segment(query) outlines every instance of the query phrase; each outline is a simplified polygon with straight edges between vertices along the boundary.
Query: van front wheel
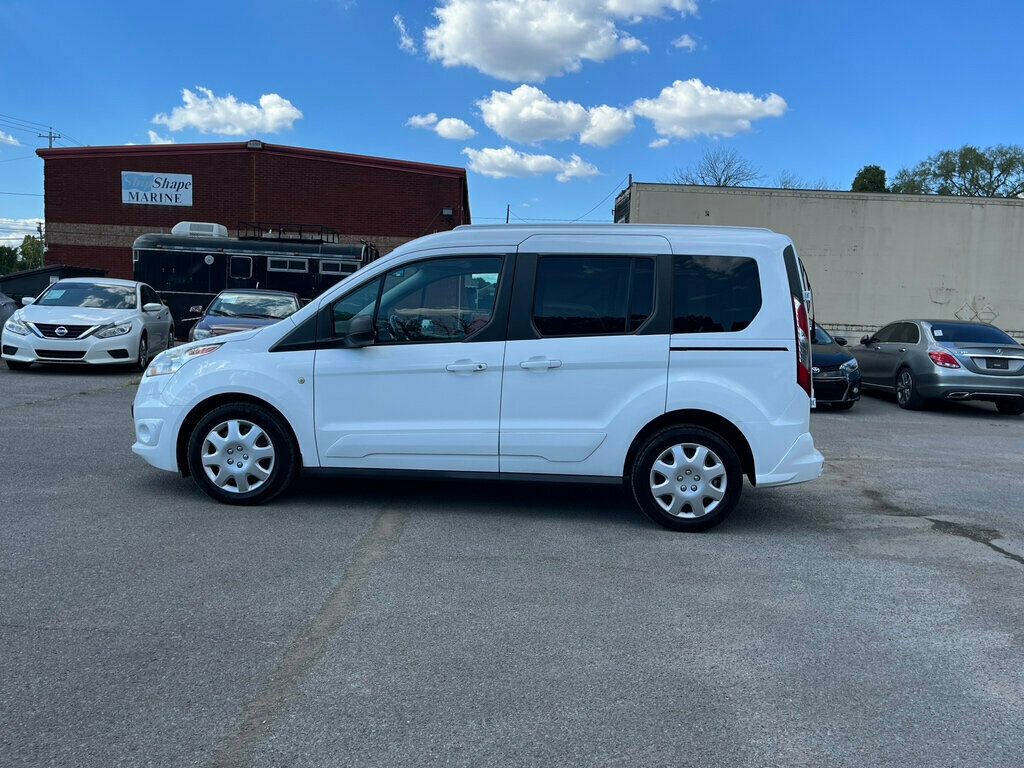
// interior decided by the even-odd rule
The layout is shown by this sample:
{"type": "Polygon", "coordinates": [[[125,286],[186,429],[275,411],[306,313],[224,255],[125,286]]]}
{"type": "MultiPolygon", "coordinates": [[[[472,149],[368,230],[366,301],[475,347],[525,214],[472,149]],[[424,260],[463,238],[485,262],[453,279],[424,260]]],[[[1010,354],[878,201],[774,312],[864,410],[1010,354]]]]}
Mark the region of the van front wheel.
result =
{"type": "Polygon", "coordinates": [[[252,505],[268,501],[281,492],[294,480],[298,467],[298,454],[287,425],[268,409],[250,403],[227,404],[215,408],[197,423],[190,436],[187,453],[190,473],[203,491],[216,500],[227,504],[252,505]]]}
{"type": "Polygon", "coordinates": [[[642,510],[658,524],[676,531],[702,531],[718,525],[735,507],[740,497],[743,479],[742,467],[736,451],[717,434],[701,427],[681,426],[664,430],[650,438],[638,454],[631,470],[631,483],[635,499],[642,510]]]}

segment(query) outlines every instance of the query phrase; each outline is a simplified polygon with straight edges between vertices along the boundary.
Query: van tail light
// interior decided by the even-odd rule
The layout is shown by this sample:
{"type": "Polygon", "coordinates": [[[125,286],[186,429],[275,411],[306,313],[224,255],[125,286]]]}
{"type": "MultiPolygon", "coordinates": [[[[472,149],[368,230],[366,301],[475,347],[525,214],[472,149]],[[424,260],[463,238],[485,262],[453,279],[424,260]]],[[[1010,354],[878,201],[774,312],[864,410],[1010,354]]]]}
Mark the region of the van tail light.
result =
{"type": "Polygon", "coordinates": [[[940,367],[953,369],[962,367],[953,355],[948,352],[940,350],[931,350],[927,354],[934,364],[940,367]]]}
{"type": "Polygon", "coordinates": [[[811,352],[809,319],[804,305],[795,296],[793,300],[795,319],[797,348],[796,352],[797,358],[797,383],[805,391],[810,398],[812,395],[811,352]]]}

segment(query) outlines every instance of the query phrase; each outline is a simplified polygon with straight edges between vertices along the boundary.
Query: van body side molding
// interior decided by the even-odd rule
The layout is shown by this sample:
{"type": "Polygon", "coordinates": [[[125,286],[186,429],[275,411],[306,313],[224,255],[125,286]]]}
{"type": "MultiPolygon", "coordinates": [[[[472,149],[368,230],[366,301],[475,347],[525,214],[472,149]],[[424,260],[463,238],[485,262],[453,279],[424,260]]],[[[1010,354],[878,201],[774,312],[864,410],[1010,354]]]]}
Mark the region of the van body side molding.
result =
{"type": "Polygon", "coordinates": [[[765,347],[743,346],[715,347],[708,346],[706,347],[701,346],[693,347],[671,346],[670,351],[735,351],[778,352],[793,352],[789,347],[765,347]]]}

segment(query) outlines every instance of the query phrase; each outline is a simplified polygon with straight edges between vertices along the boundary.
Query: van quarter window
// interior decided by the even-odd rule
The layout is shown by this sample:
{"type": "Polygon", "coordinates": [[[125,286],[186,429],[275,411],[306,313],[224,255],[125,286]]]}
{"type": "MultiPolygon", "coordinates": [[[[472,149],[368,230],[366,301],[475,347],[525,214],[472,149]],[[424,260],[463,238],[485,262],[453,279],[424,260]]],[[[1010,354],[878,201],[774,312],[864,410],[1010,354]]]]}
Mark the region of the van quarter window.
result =
{"type": "Polygon", "coordinates": [[[760,311],[762,300],[757,262],[752,258],[725,256],[674,256],[674,310],[673,333],[735,332],[744,330],[760,311]]]}
{"type": "Polygon", "coordinates": [[[542,336],[582,336],[624,334],[636,331],[652,313],[654,289],[654,264],[651,258],[570,256],[544,256],[539,259],[535,291],[533,318],[535,326],[542,336]]]}

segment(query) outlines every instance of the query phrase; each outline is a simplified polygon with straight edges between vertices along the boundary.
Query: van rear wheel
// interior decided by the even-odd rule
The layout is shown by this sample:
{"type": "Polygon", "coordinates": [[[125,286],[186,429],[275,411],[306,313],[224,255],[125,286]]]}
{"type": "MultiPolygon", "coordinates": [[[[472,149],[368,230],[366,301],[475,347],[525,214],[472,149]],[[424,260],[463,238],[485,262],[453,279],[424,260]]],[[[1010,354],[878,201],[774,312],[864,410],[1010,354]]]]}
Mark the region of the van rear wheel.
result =
{"type": "Polygon", "coordinates": [[[197,423],[189,439],[187,454],[190,473],[202,490],[219,502],[238,505],[252,505],[267,502],[288,487],[297,473],[299,459],[297,450],[287,425],[278,416],[267,409],[251,403],[238,403],[220,406],[212,410],[197,423]]]}
{"type": "Polygon", "coordinates": [[[743,479],[742,467],[737,453],[728,442],[712,431],[697,426],[681,426],[666,429],[651,437],[637,455],[631,470],[631,484],[635,499],[642,510],[657,523],[672,530],[693,532],[706,530],[721,523],[734,509],[741,495],[743,479]]]}

